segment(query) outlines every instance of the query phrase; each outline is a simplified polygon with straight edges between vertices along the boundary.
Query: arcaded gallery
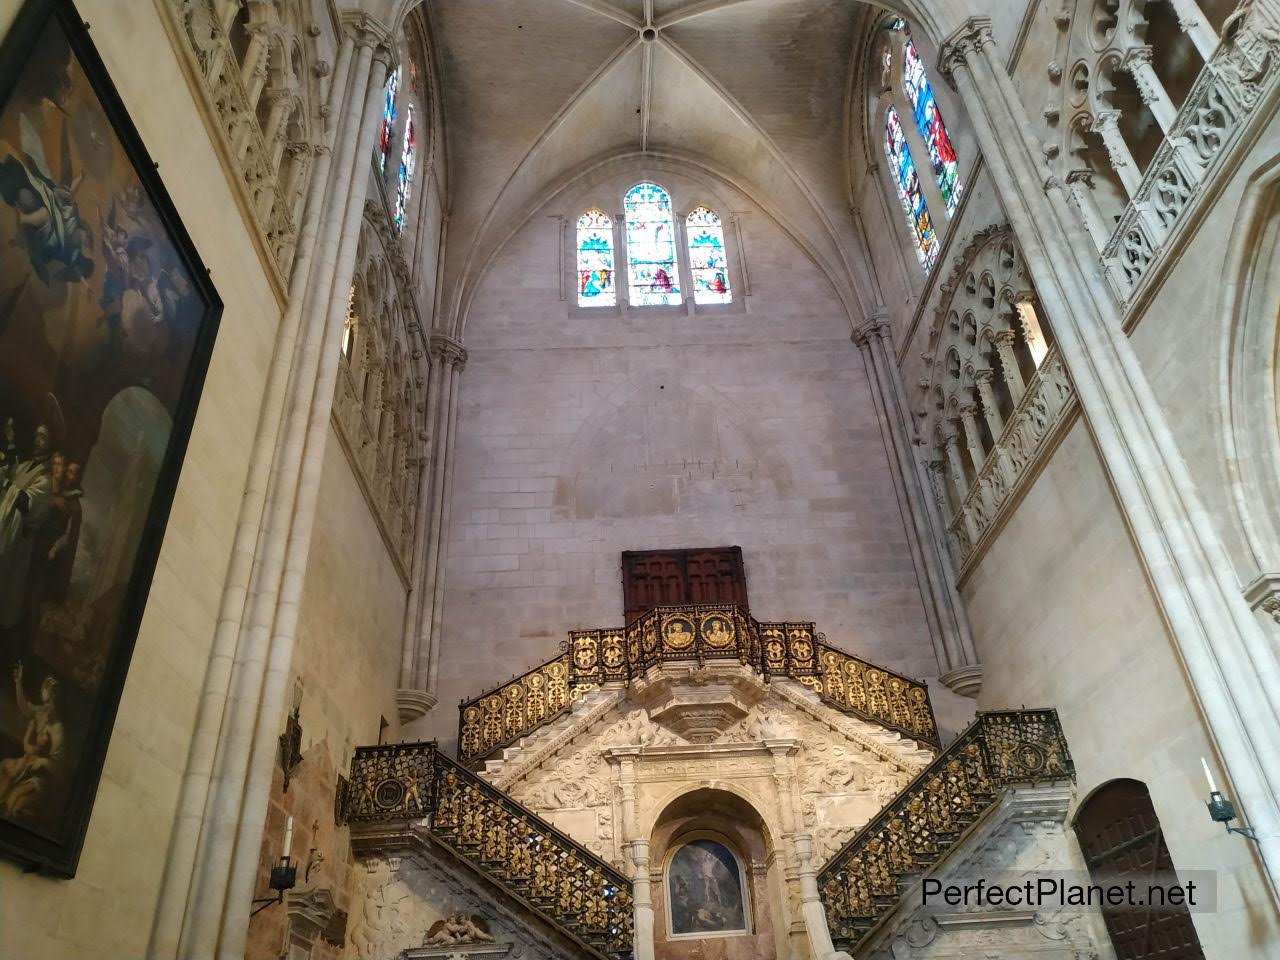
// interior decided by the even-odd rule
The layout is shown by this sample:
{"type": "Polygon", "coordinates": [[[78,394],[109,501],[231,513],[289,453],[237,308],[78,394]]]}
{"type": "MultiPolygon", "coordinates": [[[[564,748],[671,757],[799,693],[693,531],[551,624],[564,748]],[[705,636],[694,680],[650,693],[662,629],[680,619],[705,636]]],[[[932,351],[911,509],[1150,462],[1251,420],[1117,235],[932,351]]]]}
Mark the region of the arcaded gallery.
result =
{"type": "Polygon", "coordinates": [[[0,0],[0,960],[1280,960],[1280,0],[0,0]]]}

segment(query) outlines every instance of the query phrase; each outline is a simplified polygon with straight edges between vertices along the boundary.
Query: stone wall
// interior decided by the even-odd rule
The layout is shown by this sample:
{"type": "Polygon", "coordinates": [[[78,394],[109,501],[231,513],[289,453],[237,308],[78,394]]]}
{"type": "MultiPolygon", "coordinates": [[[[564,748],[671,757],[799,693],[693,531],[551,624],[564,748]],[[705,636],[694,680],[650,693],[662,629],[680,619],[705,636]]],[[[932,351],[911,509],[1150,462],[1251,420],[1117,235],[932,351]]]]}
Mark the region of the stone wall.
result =
{"type": "Polygon", "coordinates": [[[835,644],[913,675],[937,676],[914,572],[861,357],[850,340],[850,320],[814,262],[745,196],[661,165],[628,165],[580,186],[526,221],[492,266],[484,292],[471,309],[454,464],[440,685],[433,733],[452,739],[456,702],[552,655],[568,629],[622,623],[619,555],[623,550],[737,544],[743,547],[753,613],[759,617],[811,617],[835,644]],[[627,187],[648,176],[670,189],[679,213],[702,201],[739,218],[752,296],[745,297],[734,231],[728,230],[734,305],[687,316],[681,308],[579,310],[574,303],[575,278],[559,274],[560,214],[572,225],[581,211],[597,204],[613,216],[627,187]]]}

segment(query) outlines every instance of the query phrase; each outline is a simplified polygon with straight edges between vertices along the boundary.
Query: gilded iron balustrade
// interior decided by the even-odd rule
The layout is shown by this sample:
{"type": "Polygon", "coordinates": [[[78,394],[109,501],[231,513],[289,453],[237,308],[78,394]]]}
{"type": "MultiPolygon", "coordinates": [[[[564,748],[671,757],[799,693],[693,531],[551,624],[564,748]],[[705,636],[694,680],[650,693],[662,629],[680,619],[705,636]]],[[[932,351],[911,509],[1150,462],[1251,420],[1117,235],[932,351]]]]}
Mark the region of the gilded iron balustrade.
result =
{"type": "Polygon", "coordinates": [[[1055,710],[984,712],[869,823],[829,860],[819,874],[818,882],[832,937],[838,949],[851,951],[899,901],[905,880],[931,868],[1009,785],[1074,779],[1074,768],[1055,710]]]}
{"type": "Polygon", "coordinates": [[[571,631],[560,655],[501,686],[459,705],[459,755],[464,763],[475,763],[516,742],[562,714],[585,692],[610,683],[624,684],[666,663],[738,660],[767,678],[778,676],[794,679],[817,692],[829,705],[936,748],[938,737],[927,685],[846,653],[828,644],[812,622],[758,622],[737,605],[689,605],[654,608],[625,628],[571,631]]]}
{"type": "Polygon", "coordinates": [[[630,957],[634,933],[634,905],[631,884],[609,865],[506,795],[436,749],[434,742],[357,748],[353,759],[349,784],[340,806],[345,822],[353,824],[392,824],[402,821],[425,820],[428,837],[468,866],[484,875],[598,958],[630,957]]]}
{"type": "MultiPolygon", "coordinates": [[[[464,761],[475,760],[511,744],[567,711],[571,703],[569,653],[564,653],[493,690],[460,705],[459,754],[464,761]]],[[[583,689],[576,689],[577,696],[582,694],[583,689]]]]}
{"type": "Polygon", "coordinates": [[[817,644],[817,674],[796,676],[797,680],[820,694],[825,701],[858,716],[872,720],[915,739],[934,745],[938,744],[936,725],[926,685],[917,681],[845,653],[820,640],[817,644]]]}

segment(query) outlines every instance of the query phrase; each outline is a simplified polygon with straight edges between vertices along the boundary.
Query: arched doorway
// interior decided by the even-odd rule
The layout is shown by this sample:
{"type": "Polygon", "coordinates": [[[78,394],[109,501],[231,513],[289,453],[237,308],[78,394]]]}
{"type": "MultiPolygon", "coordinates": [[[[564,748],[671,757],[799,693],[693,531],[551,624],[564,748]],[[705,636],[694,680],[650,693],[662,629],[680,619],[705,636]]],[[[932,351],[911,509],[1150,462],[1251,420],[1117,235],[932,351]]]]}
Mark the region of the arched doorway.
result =
{"type": "MultiPolygon", "coordinates": [[[[1092,794],[1076,814],[1074,828],[1093,882],[1139,881],[1142,885],[1159,876],[1172,876],[1176,872],[1146,785],[1137,780],[1121,779],[1106,783],[1092,794]]],[[[1104,908],[1104,920],[1119,960],[1204,960],[1204,954],[1187,908],[1170,906],[1160,909],[1104,908]]]]}
{"type": "Polygon", "coordinates": [[[769,831],[759,813],[744,799],[727,791],[704,788],[683,795],[669,804],[656,821],[651,836],[655,955],[660,960],[683,960],[710,955],[735,960],[767,960],[790,955],[785,945],[786,927],[783,881],[772,853],[769,831]]]}

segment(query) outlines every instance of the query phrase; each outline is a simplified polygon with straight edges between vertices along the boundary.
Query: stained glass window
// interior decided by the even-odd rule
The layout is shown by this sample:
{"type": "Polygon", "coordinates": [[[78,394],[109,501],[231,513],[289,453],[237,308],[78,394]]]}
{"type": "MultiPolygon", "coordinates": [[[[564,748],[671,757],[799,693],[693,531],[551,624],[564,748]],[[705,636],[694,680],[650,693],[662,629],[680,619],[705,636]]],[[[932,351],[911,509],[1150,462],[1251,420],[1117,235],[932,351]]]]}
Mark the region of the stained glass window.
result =
{"type": "Polygon", "coordinates": [[[690,213],[686,221],[687,240],[689,247],[691,278],[695,301],[699,304],[728,303],[733,301],[729,284],[723,230],[720,218],[711,210],[704,206],[699,206],[690,213]]]}
{"type": "Polygon", "coordinates": [[[645,182],[634,186],[624,197],[630,302],[633,306],[672,304],[681,303],[677,262],[675,232],[671,201],[668,193],[656,184],[645,182]]]}
{"type": "Polygon", "coordinates": [[[611,218],[597,208],[582,215],[577,222],[577,246],[578,302],[580,306],[612,306],[616,304],[616,293],[614,281],[613,224],[611,218]]]}
{"type": "Polygon", "coordinates": [[[903,22],[899,19],[894,28],[903,30],[903,86],[912,108],[915,124],[927,147],[930,163],[949,215],[955,213],[962,191],[958,176],[958,159],[937,104],[922,60],[903,22]]]}
{"type": "Polygon", "coordinates": [[[378,153],[379,169],[380,173],[385,173],[387,159],[389,154],[394,133],[395,120],[397,115],[396,107],[400,75],[400,67],[391,73],[388,79],[385,90],[383,115],[379,130],[378,153]]]}
{"type": "Polygon", "coordinates": [[[932,269],[938,257],[938,242],[923,194],[920,187],[917,171],[907,146],[897,110],[891,106],[885,112],[885,149],[891,172],[897,186],[899,197],[914,237],[919,258],[926,270],[932,269]]]}
{"type": "Polygon", "coordinates": [[[403,230],[409,202],[416,161],[416,134],[413,105],[409,105],[407,109],[400,163],[398,172],[396,196],[393,214],[393,218],[397,231],[403,230]]]}

